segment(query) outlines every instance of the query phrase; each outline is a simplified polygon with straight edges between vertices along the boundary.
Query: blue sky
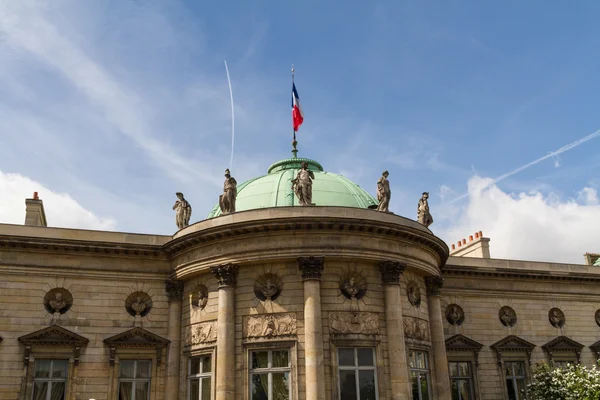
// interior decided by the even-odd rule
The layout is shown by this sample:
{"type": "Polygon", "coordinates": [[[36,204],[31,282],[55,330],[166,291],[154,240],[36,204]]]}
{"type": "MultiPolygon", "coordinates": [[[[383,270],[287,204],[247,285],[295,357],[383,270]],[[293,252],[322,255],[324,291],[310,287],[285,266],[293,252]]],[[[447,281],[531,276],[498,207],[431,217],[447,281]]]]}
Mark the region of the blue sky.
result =
{"type": "Polygon", "coordinates": [[[290,66],[296,66],[296,82],[306,119],[298,134],[300,156],[316,159],[328,170],[346,175],[373,194],[381,171],[389,169],[393,192],[391,210],[414,219],[420,193],[428,190],[435,222],[431,229],[450,243],[481,229],[492,238],[492,256],[581,262],[583,251],[600,252],[596,225],[600,216],[597,192],[600,181],[600,138],[595,138],[500,181],[492,180],[600,129],[599,107],[600,27],[597,22],[600,3],[586,0],[572,4],[556,2],[378,2],[338,1],[271,2],[123,1],[5,1],[0,4],[0,187],[0,222],[23,223],[23,200],[36,187],[45,203],[51,225],[168,234],[175,232],[172,208],[178,190],[193,204],[193,222],[204,218],[218,198],[231,151],[229,95],[223,60],[229,64],[235,101],[236,143],[232,171],[239,182],[264,173],[270,164],[291,154],[290,66]],[[537,240],[513,239],[524,234],[537,240]]]}

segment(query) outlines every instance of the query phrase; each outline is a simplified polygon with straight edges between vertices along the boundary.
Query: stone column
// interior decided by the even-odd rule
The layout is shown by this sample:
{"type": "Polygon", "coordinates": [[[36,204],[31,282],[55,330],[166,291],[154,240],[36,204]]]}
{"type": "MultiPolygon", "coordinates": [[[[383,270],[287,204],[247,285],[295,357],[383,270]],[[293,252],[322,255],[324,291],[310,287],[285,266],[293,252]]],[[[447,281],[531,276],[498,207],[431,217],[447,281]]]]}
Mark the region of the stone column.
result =
{"type": "Polygon", "coordinates": [[[385,307],[387,343],[389,358],[389,363],[392,395],[391,399],[396,400],[411,400],[411,387],[409,379],[408,365],[405,342],[402,309],[402,298],[400,288],[400,277],[406,267],[398,262],[390,261],[383,261],[379,263],[382,280],[385,287],[385,307]]]}
{"type": "Polygon", "coordinates": [[[442,314],[440,300],[440,289],[443,283],[443,278],[439,276],[433,276],[425,278],[427,289],[428,305],[432,347],[433,354],[436,398],[442,400],[451,400],[451,392],[448,365],[443,327],[442,314]]]}
{"type": "Polygon", "coordinates": [[[182,296],[183,298],[184,283],[178,280],[170,279],[165,282],[168,301],[168,331],[167,336],[170,341],[170,345],[168,353],[165,396],[165,400],[177,400],[179,399],[181,342],[182,296]]]}
{"type": "Polygon", "coordinates": [[[238,266],[231,263],[210,268],[218,282],[219,287],[217,330],[216,390],[216,400],[234,400],[235,396],[235,287],[238,270],[238,266]]]}
{"type": "Polygon", "coordinates": [[[317,400],[325,400],[324,364],[323,351],[323,337],[322,330],[320,281],[323,268],[324,257],[299,257],[298,262],[304,283],[304,316],[305,358],[306,399],[317,400]]]}

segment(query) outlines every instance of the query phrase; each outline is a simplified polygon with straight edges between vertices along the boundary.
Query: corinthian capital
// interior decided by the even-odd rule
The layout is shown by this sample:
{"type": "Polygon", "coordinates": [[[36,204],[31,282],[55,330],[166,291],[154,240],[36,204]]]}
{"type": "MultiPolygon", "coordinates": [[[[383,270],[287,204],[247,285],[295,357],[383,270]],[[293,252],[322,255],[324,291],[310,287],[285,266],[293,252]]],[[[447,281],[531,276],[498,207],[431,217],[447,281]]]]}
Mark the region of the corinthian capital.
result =
{"type": "Polygon", "coordinates": [[[404,265],[398,262],[394,261],[386,261],[388,260],[379,262],[380,271],[383,284],[388,285],[399,284],[400,277],[404,271],[405,267],[404,265]]]}
{"type": "Polygon", "coordinates": [[[181,301],[183,296],[184,286],[184,282],[179,280],[173,279],[169,279],[165,281],[165,287],[169,301],[181,301]]]}
{"type": "Polygon", "coordinates": [[[301,270],[303,280],[321,280],[321,273],[323,269],[324,263],[324,257],[315,257],[311,256],[309,257],[299,257],[298,260],[299,269],[301,270]]]}
{"type": "Polygon", "coordinates": [[[219,265],[220,266],[211,267],[211,270],[218,282],[219,288],[226,287],[235,287],[239,266],[232,263],[227,264],[219,265]]]}
{"type": "Polygon", "coordinates": [[[425,278],[425,281],[427,289],[427,294],[430,295],[438,295],[440,294],[440,290],[443,284],[443,278],[440,276],[431,276],[425,278]]]}

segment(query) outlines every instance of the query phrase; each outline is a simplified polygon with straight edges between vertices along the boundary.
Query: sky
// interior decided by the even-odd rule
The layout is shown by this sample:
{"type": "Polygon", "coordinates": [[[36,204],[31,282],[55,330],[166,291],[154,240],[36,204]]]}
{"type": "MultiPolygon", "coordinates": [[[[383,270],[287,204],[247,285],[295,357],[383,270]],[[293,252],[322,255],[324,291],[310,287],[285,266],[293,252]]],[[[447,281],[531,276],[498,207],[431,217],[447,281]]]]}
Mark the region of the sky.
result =
{"type": "Polygon", "coordinates": [[[321,1],[284,2],[264,1],[213,2],[140,0],[54,1],[7,0],[0,2],[0,223],[24,223],[24,200],[37,191],[44,202],[49,226],[163,234],[176,232],[173,209],[176,191],[182,191],[193,207],[192,223],[206,218],[222,191],[223,171],[228,167],[239,182],[264,174],[271,163],[290,156],[292,134],[290,101],[292,64],[305,119],[298,133],[299,156],[318,160],[326,170],[347,176],[373,195],[381,172],[389,169],[392,189],[391,212],[414,219],[421,192],[430,191],[430,207],[434,220],[431,230],[450,244],[479,230],[489,237],[492,257],[582,264],[584,252],[600,252],[600,112],[600,52],[599,2],[585,0],[575,3],[536,1],[477,2],[321,1]],[[224,59],[229,66],[234,100],[236,138],[231,166],[231,109],[224,59]]]}

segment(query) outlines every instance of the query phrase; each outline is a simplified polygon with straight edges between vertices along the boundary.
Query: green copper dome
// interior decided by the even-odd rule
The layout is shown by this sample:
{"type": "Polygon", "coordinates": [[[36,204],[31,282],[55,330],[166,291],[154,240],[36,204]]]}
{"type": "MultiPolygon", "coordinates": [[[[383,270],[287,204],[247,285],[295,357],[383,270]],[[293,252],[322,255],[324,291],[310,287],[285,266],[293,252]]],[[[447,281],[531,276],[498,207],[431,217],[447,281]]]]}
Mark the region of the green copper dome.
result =
{"type": "MultiPolygon", "coordinates": [[[[292,190],[292,182],[301,166],[302,162],[307,162],[309,170],[313,171],[315,176],[312,188],[312,201],[317,206],[339,206],[361,208],[377,208],[377,202],[374,198],[356,184],[341,175],[323,171],[323,167],[316,161],[303,158],[290,158],[275,163],[269,167],[267,175],[251,179],[237,186],[236,212],[262,208],[288,206],[299,206],[299,202],[292,190]]],[[[208,215],[207,219],[222,215],[218,203],[208,215]]]]}

